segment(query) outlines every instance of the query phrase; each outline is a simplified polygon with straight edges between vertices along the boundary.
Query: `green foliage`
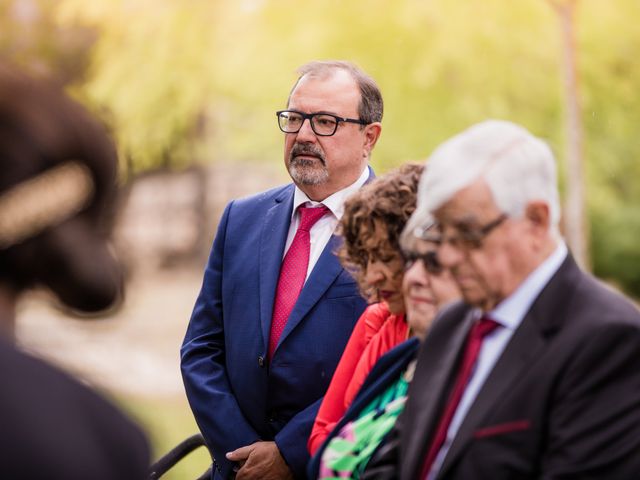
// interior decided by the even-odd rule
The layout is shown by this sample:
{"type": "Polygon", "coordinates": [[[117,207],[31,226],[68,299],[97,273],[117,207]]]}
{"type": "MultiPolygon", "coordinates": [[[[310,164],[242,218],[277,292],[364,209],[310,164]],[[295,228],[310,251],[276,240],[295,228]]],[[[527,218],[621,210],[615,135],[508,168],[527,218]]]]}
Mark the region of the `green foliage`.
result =
{"type": "Polygon", "coordinates": [[[594,209],[591,217],[592,225],[592,248],[593,268],[595,275],[608,281],[633,293],[637,296],[640,291],[640,252],[637,241],[640,237],[640,210],[636,205],[619,205],[615,210],[605,211],[599,208],[594,209]]]}
{"type": "Polygon", "coordinates": [[[583,85],[583,115],[587,140],[585,154],[587,167],[593,268],[596,275],[608,279],[636,296],[640,296],[640,249],[637,242],[640,237],[640,161],[640,144],[636,127],[640,124],[640,62],[632,47],[640,42],[640,31],[628,20],[640,14],[640,4],[636,2],[624,2],[616,6],[594,0],[584,1],[578,20],[581,30],[581,69],[583,85]]]}
{"type": "Polygon", "coordinates": [[[195,137],[199,118],[210,91],[209,72],[205,66],[210,10],[206,3],[165,1],[149,2],[141,0],[122,2],[102,1],[82,2],[64,1],[58,17],[64,22],[82,22],[95,28],[99,36],[93,51],[93,58],[88,80],[81,93],[85,99],[99,109],[107,112],[109,121],[113,124],[123,157],[131,160],[134,172],[161,166],[184,165],[190,163],[190,147],[195,137]]]}
{"type": "MultiPolygon", "coordinates": [[[[43,40],[32,40],[40,47],[22,50],[24,56],[64,59],[64,49],[43,47],[61,31],[91,32],[80,45],[90,53],[90,62],[80,62],[73,77],[73,92],[103,115],[112,126],[131,174],[160,166],[180,167],[194,161],[247,160],[282,162],[282,137],[276,126],[274,111],[284,106],[298,65],[313,59],[341,58],[355,61],[377,79],[385,96],[384,130],[372,162],[380,172],[409,160],[425,159],[434,146],[470,124],[491,116],[520,122],[536,134],[548,140],[561,161],[565,158],[561,35],[558,17],[547,0],[468,0],[461,2],[442,0],[329,0],[303,3],[291,0],[241,0],[237,2],[186,0],[59,0],[55,9],[48,2],[31,0],[41,7],[43,40]]],[[[640,43],[640,31],[633,22],[640,12],[638,0],[580,0],[576,23],[581,102],[583,107],[587,188],[596,272],[615,278],[630,291],[640,295],[640,287],[620,270],[640,271],[636,250],[626,239],[634,222],[626,210],[640,203],[640,167],[636,125],[640,124],[640,62],[634,48],[640,43]],[[601,222],[622,232],[607,233],[601,222]]],[[[8,20],[0,27],[0,48],[7,50],[12,38],[24,34],[8,20]]],[[[0,3],[0,14],[12,16],[9,6],[19,0],[0,3]]]]}

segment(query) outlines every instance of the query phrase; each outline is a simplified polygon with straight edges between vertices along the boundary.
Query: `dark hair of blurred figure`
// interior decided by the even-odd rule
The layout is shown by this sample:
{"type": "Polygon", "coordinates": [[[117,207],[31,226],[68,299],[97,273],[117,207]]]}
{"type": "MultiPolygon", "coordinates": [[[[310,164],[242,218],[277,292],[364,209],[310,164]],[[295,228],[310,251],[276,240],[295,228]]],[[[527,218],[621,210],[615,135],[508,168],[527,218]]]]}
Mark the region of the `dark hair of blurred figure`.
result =
{"type": "MultiPolygon", "coordinates": [[[[76,312],[93,313],[109,308],[122,296],[122,276],[118,265],[106,242],[112,225],[117,176],[117,154],[103,127],[81,107],[55,86],[29,78],[13,67],[0,63],[0,328],[10,332],[15,321],[15,307],[21,293],[33,286],[43,286],[52,291],[64,305],[76,312]]],[[[14,480],[40,478],[73,480],[90,478],[108,480],[141,479],[146,477],[149,452],[145,438],[138,428],[107,401],[65,373],[22,352],[14,346],[10,335],[0,335],[0,382],[3,386],[0,398],[0,477],[14,480]]]]}
{"type": "Polygon", "coordinates": [[[102,126],[77,104],[51,86],[23,76],[8,66],[0,64],[0,199],[0,283],[17,293],[31,286],[41,285],[52,290],[67,307],[78,312],[95,312],[110,307],[120,296],[122,289],[122,274],[106,243],[112,224],[117,175],[117,158],[115,148],[102,126]]]}

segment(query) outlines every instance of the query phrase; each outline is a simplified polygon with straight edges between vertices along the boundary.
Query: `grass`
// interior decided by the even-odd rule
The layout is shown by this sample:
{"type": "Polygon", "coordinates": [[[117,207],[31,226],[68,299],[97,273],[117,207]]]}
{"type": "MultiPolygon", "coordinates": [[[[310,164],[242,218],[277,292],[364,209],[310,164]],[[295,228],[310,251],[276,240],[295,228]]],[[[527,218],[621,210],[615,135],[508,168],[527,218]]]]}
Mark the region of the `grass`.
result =
{"type": "MultiPolygon", "coordinates": [[[[114,399],[146,432],[150,442],[152,451],[151,459],[152,463],[186,438],[198,432],[198,429],[187,402],[185,398],[140,398],[118,395],[114,399]]],[[[200,447],[187,456],[162,477],[162,480],[194,480],[204,473],[211,464],[211,460],[207,451],[204,447],[200,447]]]]}

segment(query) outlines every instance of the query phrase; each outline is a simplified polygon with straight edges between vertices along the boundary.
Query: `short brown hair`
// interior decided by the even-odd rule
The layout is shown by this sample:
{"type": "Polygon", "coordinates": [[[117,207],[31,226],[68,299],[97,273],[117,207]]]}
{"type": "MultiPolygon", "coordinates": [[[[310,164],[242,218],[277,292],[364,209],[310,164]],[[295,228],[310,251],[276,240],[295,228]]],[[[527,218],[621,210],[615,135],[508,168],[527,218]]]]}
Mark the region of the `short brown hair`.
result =
{"type": "Polygon", "coordinates": [[[338,232],[343,237],[343,243],[336,252],[342,264],[354,277],[358,283],[362,293],[368,297],[367,286],[363,280],[368,260],[371,255],[381,256],[380,260],[385,261],[396,255],[401,255],[399,237],[407,221],[416,208],[416,198],[418,185],[424,166],[420,164],[409,163],[391,171],[367,184],[346,200],[344,213],[339,223],[338,232]],[[364,246],[374,231],[376,223],[386,228],[386,245],[389,249],[384,252],[371,252],[364,246]]]}
{"type": "Polygon", "coordinates": [[[323,77],[328,76],[336,70],[345,70],[353,77],[359,88],[361,96],[360,102],[358,108],[359,119],[368,124],[381,121],[383,116],[383,101],[381,92],[375,80],[353,63],[345,61],[330,60],[328,61],[315,61],[309,62],[299,67],[297,71],[299,76],[291,90],[287,104],[288,105],[291,94],[302,78],[307,75],[319,77],[323,77]]]}

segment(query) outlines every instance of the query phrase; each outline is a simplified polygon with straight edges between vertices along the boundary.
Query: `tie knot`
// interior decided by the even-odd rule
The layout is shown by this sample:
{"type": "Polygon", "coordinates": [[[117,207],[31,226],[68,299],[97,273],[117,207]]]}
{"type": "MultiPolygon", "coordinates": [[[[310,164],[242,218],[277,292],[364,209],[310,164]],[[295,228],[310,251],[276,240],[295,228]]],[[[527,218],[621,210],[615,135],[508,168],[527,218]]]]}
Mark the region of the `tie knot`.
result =
{"type": "Polygon", "coordinates": [[[322,205],[314,208],[310,207],[299,207],[298,209],[300,213],[300,223],[298,229],[299,230],[309,231],[318,220],[326,214],[329,209],[326,206],[322,205]]]}
{"type": "Polygon", "coordinates": [[[479,321],[475,323],[472,329],[472,336],[482,339],[483,338],[497,328],[500,324],[495,321],[487,316],[482,316],[479,321]]]}

